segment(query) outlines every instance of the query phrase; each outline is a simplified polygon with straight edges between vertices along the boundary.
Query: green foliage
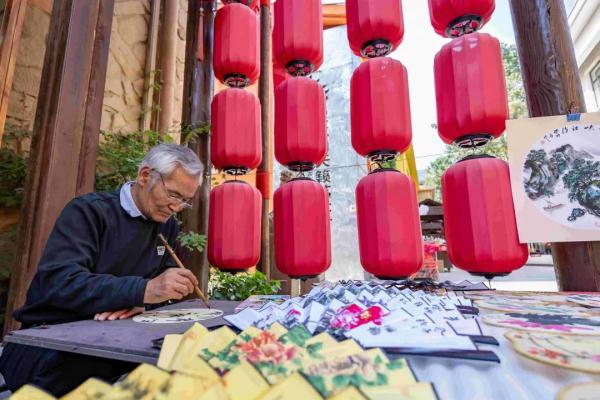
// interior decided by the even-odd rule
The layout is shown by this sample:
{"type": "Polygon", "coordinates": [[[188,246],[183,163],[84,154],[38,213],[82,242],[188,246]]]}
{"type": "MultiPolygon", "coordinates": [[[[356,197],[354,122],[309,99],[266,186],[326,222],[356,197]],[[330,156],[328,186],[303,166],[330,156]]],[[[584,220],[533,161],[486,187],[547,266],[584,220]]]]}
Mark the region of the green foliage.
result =
{"type": "Polygon", "coordinates": [[[188,125],[182,127],[181,134],[181,144],[187,146],[191,142],[196,141],[200,135],[210,134],[210,130],[211,128],[210,123],[206,123],[198,126],[188,125]]]}
{"type": "Polygon", "coordinates": [[[528,112],[524,87],[520,70],[519,59],[517,49],[515,45],[502,43],[501,46],[506,79],[510,118],[515,119],[526,117],[528,116],[528,112]]]}
{"type": "Polygon", "coordinates": [[[27,170],[28,162],[29,152],[22,149],[23,142],[30,137],[30,131],[18,130],[7,126],[3,138],[2,146],[0,149],[0,207],[12,208],[21,206],[23,198],[23,192],[27,170]]]}
{"type": "Polygon", "coordinates": [[[600,162],[581,159],[576,159],[571,170],[562,178],[566,188],[570,189],[569,196],[569,200],[574,201],[580,199],[583,194],[594,181],[600,180],[600,162]]]}
{"type": "Polygon", "coordinates": [[[177,238],[177,240],[182,246],[190,251],[202,252],[206,246],[207,242],[207,238],[206,235],[199,234],[195,232],[191,231],[186,233],[180,232],[177,238]]]}
{"type": "Polygon", "coordinates": [[[258,271],[251,273],[247,272],[234,274],[220,271],[216,269],[211,269],[209,284],[209,295],[212,299],[223,300],[243,300],[252,295],[269,295],[276,294],[279,290],[281,286],[281,281],[271,281],[267,280],[264,274],[258,271]]]}
{"type": "Polygon", "coordinates": [[[150,148],[162,142],[172,142],[172,138],[168,136],[162,137],[158,132],[147,130],[149,131],[138,131],[124,134],[102,131],[101,136],[102,139],[99,146],[95,182],[95,191],[110,191],[115,190],[125,182],[136,178],[139,164],[150,148]]]}

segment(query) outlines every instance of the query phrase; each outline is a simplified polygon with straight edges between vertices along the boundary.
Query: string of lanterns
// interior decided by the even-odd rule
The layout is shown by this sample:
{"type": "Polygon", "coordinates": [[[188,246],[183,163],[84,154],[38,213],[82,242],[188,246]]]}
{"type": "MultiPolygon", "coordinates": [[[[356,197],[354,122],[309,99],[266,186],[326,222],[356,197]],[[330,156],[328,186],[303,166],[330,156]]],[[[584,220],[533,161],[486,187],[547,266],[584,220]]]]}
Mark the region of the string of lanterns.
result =
{"type": "MultiPolygon", "coordinates": [[[[404,29],[401,0],[384,0],[380,1],[346,0],[349,43],[355,54],[368,58],[355,70],[351,79],[351,139],[353,148],[357,153],[375,163],[392,160],[410,146],[412,139],[408,78],[406,69],[401,62],[385,56],[398,47],[404,37],[404,29]]],[[[415,185],[411,178],[392,168],[379,168],[360,180],[356,189],[357,220],[359,240],[360,261],[366,271],[380,278],[398,279],[407,277],[417,272],[423,264],[423,245],[415,185]]]]}
{"type": "MultiPolygon", "coordinates": [[[[502,135],[509,113],[500,42],[491,35],[477,32],[490,18],[495,8],[495,0],[429,0],[430,21],[437,33],[444,37],[455,38],[441,48],[435,58],[434,67],[439,137],[446,143],[466,148],[481,146],[502,135]]],[[[490,278],[508,274],[526,263],[528,256],[527,245],[519,243],[514,206],[512,199],[508,163],[487,155],[467,157],[450,167],[442,176],[442,187],[445,233],[449,258],[454,265],[473,274],[490,278]]]]}
{"type": "MultiPolygon", "coordinates": [[[[215,168],[222,169],[226,174],[237,176],[245,174],[259,166],[262,160],[261,107],[258,97],[244,88],[256,82],[260,73],[260,37],[258,12],[259,0],[223,1],[224,6],[218,10],[215,17],[213,67],[216,78],[229,87],[213,97],[211,108],[211,161],[215,168]]],[[[262,202],[259,190],[242,181],[231,180],[211,189],[208,228],[207,258],[210,264],[220,269],[233,272],[245,270],[257,264],[260,257],[260,249],[262,202]]]]}
{"type": "MultiPolygon", "coordinates": [[[[410,147],[412,134],[407,70],[402,63],[387,56],[401,44],[404,34],[401,0],[346,0],[348,39],[354,53],[366,59],[354,72],[351,81],[351,142],[355,151],[380,167],[360,180],[356,188],[356,197],[360,260],[365,270],[380,278],[405,278],[417,272],[423,264],[423,243],[415,185],[411,178],[394,169],[381,167],[382,162],[393,160],[410,147]]],[[[326,188],[302,174],[316,168],[325,160],[327,149],[325,93],[322,86],[307,76],[319,69],[323,61],[323,20],[321,0],[277,0],[274,5],[273,68],[275,91],[275,157],[279,163],[301,175],[275,190],[273,203],[275,260],[278,269],[293,278],[306,278],[322,274],[331,264],[329,201],[326,188]]],[[[508,115],[506,88],[499,41],[490,35],[477,32],[490,18],[495,8],[494,0],[429,0],[431,23],[437,33],[451,39],[435,57],[434,68],[439,136],[444,142],[467,148],[481,146],[502,135],[508,115]]],[[[528,255],[526,246],[518,241],[507,163],[489,156],[470,156],[449,168],[443,175],[442,186],[446,236],[449,256],[453,264],[472,273],[491,277],[509,273],[525,264],[528,255]]],[[[260,74],[258,0],[222,1],[226,4],[216,13],[213,64],[216,78],[230,87],[213,98],[211,157],[214,166],[232,175],[246,174],[261,163],[261,139],[260,102],[245,87],[255,82],[260,74]]],[[[208,254],[209,262],[220,269],[234,271],[246,269],[256,264],[260,256],[260,192],[246,183],[230,181],[213,189],[210,198],[208,254]]]]}
{"type": "MultiPolygon", "coordinates": [[[[274,6],[273,52],[275,76],[279,82],[275,89],[275,131],[274,135],[275,157],[279,163],[294,171],[301,172],[310,171],[318,166],[325,160],[327,149],[325,93],[321,84],[305,76],[319,69],[323,59],[323,27],[322,6],[320,0],[277,0],[274,6]]],[[[301,176],[282,185],[275,191],[273,209],[275,264],[280,271],[293,278],[308,278],[317,276],[327,270],[331,264],[331,250],[329,200],[327,190],[314,180],[301,176]]]]}

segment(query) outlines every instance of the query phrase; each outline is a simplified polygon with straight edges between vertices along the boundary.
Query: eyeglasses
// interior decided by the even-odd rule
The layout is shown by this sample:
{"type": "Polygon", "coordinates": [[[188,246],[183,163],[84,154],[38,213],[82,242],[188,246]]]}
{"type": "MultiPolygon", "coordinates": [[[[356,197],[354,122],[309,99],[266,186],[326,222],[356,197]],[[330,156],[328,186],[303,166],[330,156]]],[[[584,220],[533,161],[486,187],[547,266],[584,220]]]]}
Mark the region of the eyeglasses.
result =
{"type": "Polygon", "coordinates": [[[187,209],[192,207],[191,199],[182,198],[181,196],[171,194],[168,190],[165,184],[162,174],[152,168],[151,172],[156,172],[159,176],[162,183],[163,189],[166,196],[171,203],[175,203],[179,207],[183,209],[187,209]]]}

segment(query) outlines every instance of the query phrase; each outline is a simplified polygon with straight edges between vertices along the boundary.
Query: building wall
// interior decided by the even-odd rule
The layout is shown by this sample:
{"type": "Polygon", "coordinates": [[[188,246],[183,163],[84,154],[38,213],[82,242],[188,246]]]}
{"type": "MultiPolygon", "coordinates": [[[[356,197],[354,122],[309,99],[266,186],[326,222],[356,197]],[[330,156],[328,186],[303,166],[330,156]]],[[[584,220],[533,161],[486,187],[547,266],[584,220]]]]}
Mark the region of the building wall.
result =
{"type": "Polygon", "coordinates": [[[37,99],[41,78],[46,42],[50,19],[49,14],[38,8],[29,5],[26,14],[21,37],[19,51],[16,61],[12,90],[10,95],[6,123],[18,129],[29,130],[33,128],[37,99]]]}
{"type": "Polygon", "coordinates": [[[600,0],[578,0],[569,15],[569,23],[575,50],[576,57],[588,112],[600,111],[600,93],[594,94],[590,73],[595,66],[600,62],[600,0]]]}
{"type": "MultiPolygon", "coordinates": [[[[100,129],[125,133],[139,130],[142,114],[142,99],[144,86],[145,68],[150,18],[150,0],[116,0],[111,36],[104,101],[100,129]]],[[[39,8],[28,5],[18,54],[7,116],[7,123],[20,129],[31,130],[33,126],[50,20],[50,14],[39,8]]],[[[172,130],[175,137],[179,135],[181,120],[187,10],[187,1],[179,0],[180,4],[178,35],[175,102],[172,130]]],[[[153,102],[157,105],[157,97],[153,102]]]]}

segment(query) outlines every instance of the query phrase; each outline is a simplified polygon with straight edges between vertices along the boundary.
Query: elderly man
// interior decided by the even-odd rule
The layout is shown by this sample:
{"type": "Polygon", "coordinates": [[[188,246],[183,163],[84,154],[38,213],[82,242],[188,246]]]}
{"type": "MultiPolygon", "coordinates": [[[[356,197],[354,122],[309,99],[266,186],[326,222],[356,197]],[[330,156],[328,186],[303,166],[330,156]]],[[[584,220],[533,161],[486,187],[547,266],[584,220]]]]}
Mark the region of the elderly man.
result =
{"type": "MultiPolygon", "coordinates": [[[[172,144],[161,144],[152,148],[141,163],[136,181],[127,183],[115,192],[91,193],[74,199],[67,204],[56,222],[28,291],[25,305],[14,313],[14,317],[26,328],[44,324],[53,324],[84,319],[111,320],[128,318],[142,311],[144,306],[182,298],[192,292],[197,280],[190,271],[169,267],[174,265],[158,238],[160,232],[173,244],[179,230],[174,214],[190,206],[190,202],[201,182],[203,169],[197,155],[188,148],[172,144]]],[[[21,345],[9,344],[4,348],[0,363],[0,369],[10,390],[14,391],[26,383],[31,383],[57,396],[67,393],[93,375],[111,381],[133,368],[132,364],[21,345]]]]}

